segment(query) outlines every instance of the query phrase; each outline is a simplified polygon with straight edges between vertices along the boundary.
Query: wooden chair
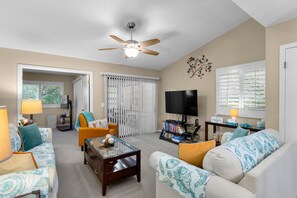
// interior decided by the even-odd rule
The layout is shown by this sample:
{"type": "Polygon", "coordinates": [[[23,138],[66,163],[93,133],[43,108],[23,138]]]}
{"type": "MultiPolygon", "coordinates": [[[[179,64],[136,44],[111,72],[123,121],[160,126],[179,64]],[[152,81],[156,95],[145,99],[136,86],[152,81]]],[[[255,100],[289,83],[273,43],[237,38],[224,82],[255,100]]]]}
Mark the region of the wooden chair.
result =
{"type": "Polygon", "coordinates": [[[84,115],[83,114],[79,114],[80,127],[79,130],[79,146],[81,146],[81,151],[83,151],[84,144],[84,140],[88,138],[102,137],[108,134],[114,135],[114,136],[118,137],[118,125],[116,124],[110,123],[108,124],[108,128],[92,128],[88,127],[88,123],[84,115]]]}

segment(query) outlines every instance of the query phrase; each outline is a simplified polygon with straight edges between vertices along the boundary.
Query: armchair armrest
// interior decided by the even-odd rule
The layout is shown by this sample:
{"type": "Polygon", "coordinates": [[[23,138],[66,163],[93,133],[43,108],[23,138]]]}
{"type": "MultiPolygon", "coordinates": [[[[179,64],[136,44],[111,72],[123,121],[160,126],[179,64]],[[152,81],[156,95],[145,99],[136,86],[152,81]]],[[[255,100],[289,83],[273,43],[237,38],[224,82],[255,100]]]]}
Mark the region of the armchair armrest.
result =
{"type": "Polygon", "coordinates": [[[45,143],[52,143],[52,129],[50,128],[39,128],[40,134],[41,132],[42,142],[45,143]]]}
{"type": "Polygon", "coordinates": [[[49,192],[49,175],[48,168],[38,168],[40,169],[30,170],[19,172],[3,175],[0,176],[0,197],[14,197],[24,195],[32,192],[38,190],[40,190],[41,194],[41,197],[47,197],[47,196],[49,192]]]}
{"type": "Polygon", "coordinates": [[[109,133],[109,129],[107,128],[94,128],[84,127],[80,127],[79,132],[79,146],[84,146],[84,141],[86,138],[90,138],[101,137],[107,135],[109,133]]]}
{"type": "Polygon", "coordinates": [[[118,124],[110,123],[109,122],[108,126],[110,134],[114,135],[114,136],[118,137],[118,124]]]}

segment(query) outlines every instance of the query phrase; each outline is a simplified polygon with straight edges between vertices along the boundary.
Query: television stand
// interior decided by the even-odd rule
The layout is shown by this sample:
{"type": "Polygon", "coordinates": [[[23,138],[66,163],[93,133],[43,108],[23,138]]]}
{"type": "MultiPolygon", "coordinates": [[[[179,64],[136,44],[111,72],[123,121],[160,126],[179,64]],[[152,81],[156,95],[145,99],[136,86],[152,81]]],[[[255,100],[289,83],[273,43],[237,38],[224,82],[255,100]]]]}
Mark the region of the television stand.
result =
{"type": "Polygon", "coordinates": [[[199,136],[198,132],[201,127],[201,125],[195,125],[182,122],[173,120],[168,121],[169,120],[163,121],[163,128],[160,134],[159,140],[160,139],[171,142],[177,144],[181,143],[182,142],[187,142],[191,143],[195,142],[196,137],[199,136]],[[195,127],[194,131],[192,132],[188,132],[187,130],[187,126],[195,127]]]}
{"type": "Polygon", "coordinates": [[[67,103],[68,103],[67,106],[69,106],[69,111],[70,111],[69,115],[70,119],[69,124],[64,124],[57,126],[57,128],[58,130],[63,132],[66,131],[73,130],[72,121],[72,107],[73,109],[72,105],[72,101],[70,100],[68,100],[67,103]]]}

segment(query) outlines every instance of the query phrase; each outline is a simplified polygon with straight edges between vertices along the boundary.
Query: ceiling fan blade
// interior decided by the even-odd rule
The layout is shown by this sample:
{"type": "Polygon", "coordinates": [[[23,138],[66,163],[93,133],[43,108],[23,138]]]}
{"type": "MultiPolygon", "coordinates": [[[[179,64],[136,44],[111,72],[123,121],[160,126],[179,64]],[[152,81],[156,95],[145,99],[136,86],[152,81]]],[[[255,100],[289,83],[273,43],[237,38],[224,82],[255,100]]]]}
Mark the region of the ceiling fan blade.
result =
{"type": "Polygon", "coordinates": [[[141,53],[142,51],[143,53],[156,56],[159,55],[159,52],[153,51],[154,50],[145,49],[141,49],[141,53]]]}
{"type": "Polygon", "coordinates": [[[100,50],[120,50],[122,48],[100,48],[102,49],[97,49],[100,50]]]}
{"type": "Polygon", "coordinates": [[[110,37],[119,42],[123,44],[126,44],[126,42],[118,37],[114,35],[109,35],[110,37]]]}
{"type": "Polygon", "coordinates": [[[152,39],[145,41],[139,43],[139,44],[141,47],[145,47],[150,46],[155,44],[160,43],[160,40],[155,38],[156,39],[152,39]]]}

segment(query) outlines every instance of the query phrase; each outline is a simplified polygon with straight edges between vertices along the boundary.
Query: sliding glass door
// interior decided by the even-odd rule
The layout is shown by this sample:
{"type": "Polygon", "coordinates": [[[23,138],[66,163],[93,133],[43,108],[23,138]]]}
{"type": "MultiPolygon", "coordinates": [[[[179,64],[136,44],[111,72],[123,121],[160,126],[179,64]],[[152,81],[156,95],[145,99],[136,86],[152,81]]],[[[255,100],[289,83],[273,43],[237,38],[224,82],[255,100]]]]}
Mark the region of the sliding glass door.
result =
{"type": "Polygon", "coordinates": [[[115,123],[119,124],[119,133],[120,137],[124,137],[147,133],[151,133],[156,132],[157,127],[156,118],[157,120],[156,111],[157,98],[156,93],[157,87],[156,80],[142,78],[136,77],[132,77],[113,75],[105,75],[105,104],[107,117],[109,122],[115,123]]]}

